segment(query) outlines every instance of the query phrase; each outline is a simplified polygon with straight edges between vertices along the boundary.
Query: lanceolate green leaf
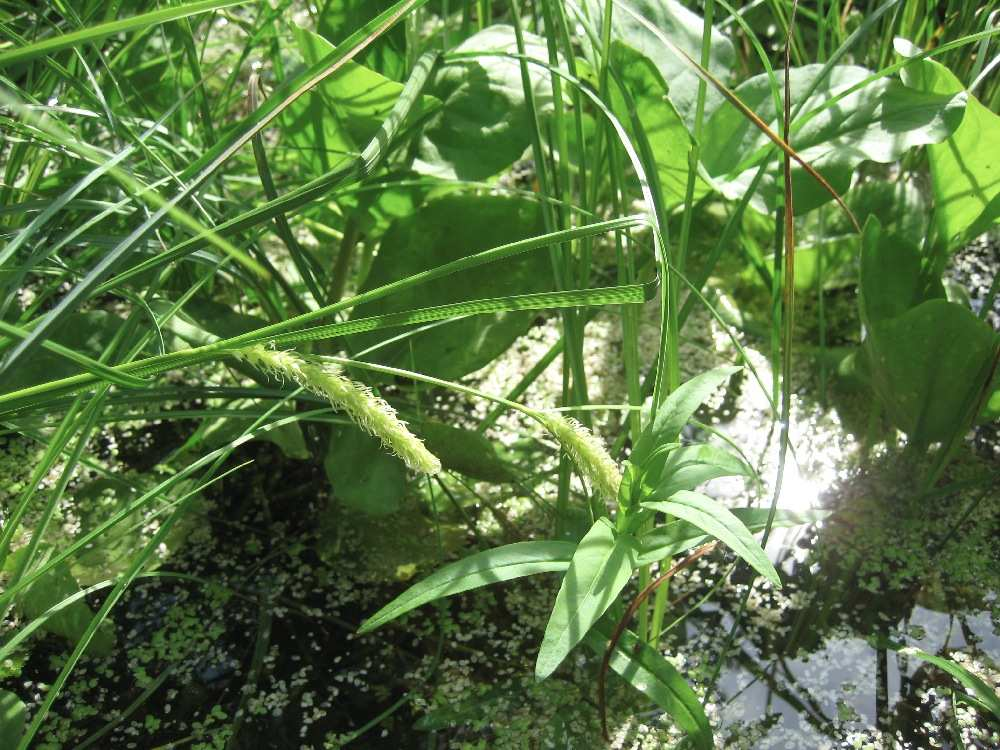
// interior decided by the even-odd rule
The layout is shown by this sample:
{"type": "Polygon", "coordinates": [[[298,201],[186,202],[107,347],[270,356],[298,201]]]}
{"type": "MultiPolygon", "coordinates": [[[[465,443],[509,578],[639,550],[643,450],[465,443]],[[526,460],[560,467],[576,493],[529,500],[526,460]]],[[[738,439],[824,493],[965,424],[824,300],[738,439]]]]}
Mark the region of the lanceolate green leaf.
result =
{"type": "Polygon", "coordinates": [[[679,448],[669,453],[656,481],[648,481],[652,486],[652,494],[658,497],[667,497],[679,490],[691,490],[706,481],[720,477],[729,476],[752,475],[752,470],[741,459],[723,448],[707,444],[699,444],[679,448]]]}
{"type": "Polygon", "coordinates": [[[198,14],[232,6],[248,3],[252,0],[200,0],[170,7],[81,29],[70,33],[54,36],[32,44],[0,52],[0,68],[19,62],[23,62],[37,57],[84,44],[98,41],[116,34],[127,33],[198,14]]]}
{"type": "Polygon", "coordinates": [[[412,610],[427,603],[475,588],[538,573],[564,570],[568,568],[576,546],[570,542],[532,541],[515,543],[478,553],[444,567],[419,582],[367,619],[359,629],[359,633],[366,633],[376,629],[412,610]]]}
{"type": "MultiPolygon", "coordinates": [[[[636,565],[646,565],[672,557],[709,541],[712,537],[699,527],[685,520],[674,518],[639,537],[639,551],[636,561],[636,565]]],[[[827,511],[815,510],[798,512],[778,509],[773,520],[772,528],[787,528],[817,522],[830,515],[827,511]]],[[[730,511],[751,533],[759,533],[766,527],[769,509],[765,508],[737,508],[730,511]]]]}
{"type": "Polygon", "coordinates": [[[632,453],[631,461],[642,469],[645,462],[657,447],[666,443],[676,442],[681,431],[698,408],[723,382],[740,369],[739,367],[724,366],[699,375],[684,383],[670,394],[657,411],[653,421],[645,428],[632,453]]]}
{"type": "Polygon", "coordinates": [[[0,746],[7,748],[16,747],[23,735],[26,717],[26,708],[23,702],[12,692],[5,690],[0,690],[0,746]]]}
{"type": "MultiPolygon", "coordinates": [[[[609,665],[623,680],[645,695],[668,714],[688,735],[694,747],[700,750],[710,750],[714,747],[711,727],[697,695],[676,668],[659,653],[638,638],[630,631],[625,630],[621,635],[618,643],[610,658],[609,665]]],[[[614,625],[606,620],[600,620],[586,637],[585,644],[597,655],[603,654],[613,634],[614,625]]]]}
{"type": "Polygon", "coordinates": [[[643,507],[680,518],[702,529],[727,545],[740,557],[775,586],[780,588],[781,583],[777,573],[764,551],[753,537],[749,529],[728,508],[703,494],[682,490],[674,494],[666,500],[643,503],[643,507]]]}
{"type": "Polygon", "coordinates": [[[626,535],[618,535],[609,521],[603,518],[598,520],[579,543],[559,590],[545,632],[536,663],[536,678],[543,679],[550,675],[604,613],[613,604],[631,576],[634,557],[634,539],[626,535]]]}

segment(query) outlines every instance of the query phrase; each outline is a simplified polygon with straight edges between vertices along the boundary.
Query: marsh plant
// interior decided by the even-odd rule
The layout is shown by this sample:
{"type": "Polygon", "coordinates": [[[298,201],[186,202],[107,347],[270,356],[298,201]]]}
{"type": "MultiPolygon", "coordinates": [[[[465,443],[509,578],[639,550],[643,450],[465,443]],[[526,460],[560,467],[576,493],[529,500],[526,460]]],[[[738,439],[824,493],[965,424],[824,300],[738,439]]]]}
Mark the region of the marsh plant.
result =
{"type": "MultiPolygon", "coordinates": [[[[281,473],[303,462],[318,469],[305,487],[310,527],[347,536],[373,518],[400,519],[386,547],[414,540],[443,564],[398,595],[390,579],[377,589],[385,606],[345,625],[396,644],[388,623],[431,602],[541,572],[562,576],[538,645],[534,676],[549,679],[578,647],[590,651],[606,735],[605,674],[614,672],[635,689],[636,713],[654,705],[701,749],[715,746],[704,697],[720,674],[683,674],[666,655],[662,641],[687,615],[668,595],[670,579],[710,553],[751,581],[782,582],[764,550],[772,529],[820,521],[825,514],[779,508],[783,468],[794,449],[792,399],[800,386],[818,390],[823,404],[860,404],[864,448],[903,441],[923,492],[936,492],[973,429],[1000,416],[999,342],[988,321],[999,289],[995,275],[974,298],[947,278],[954,255],[1000,219],[1000,131],[996,2],[753,2],[654,0],[324,0],[11,3],[0,5],[0,408],[5,453],[0,536],[0,746],[20,749],[123,741],[127,717],[148,709],[141,746],[244,746],[253,730],[248,697],[268,668],[274,594],[247,569],[248,591],[229,592],[261,603],[245,691],[221,692],[193,731],[166,727],[152,706],[170,671],[133,693],[120,687],[120,713],[106,723],[88,714],[60,724],[62,704],[84,659],[112,666],[143,629],[123,627],[129,597],[155,579],[216,585],[170,568],[208,518],[238,536],[234,520],[212,516],[212,493],[256,458],[247,446],[273,445],[281,473]],[[697,413],[734,379],[765,394],[779,448],[777,484],[740,509],[715,499],[707,482],[730,476],[761,487],[753,459],[697,413]],[[469,514],[487,506],[508,538],[517,531],[491,498],[497,491],[529,500],[548,536],[490,544],[469,514]],[[602,405],[590,397],[598,377],[584,351],[598,318],[619,330],[613,373],[625,398],[602,405]],[[541,326],[557,333],[547,353],[520,366],[502,393],[483,390],[481,376],[541,326]],[[682,358],[694,325],[717,326],[732,342],[725,362],[682,358]],[[556,361],[562,385],[548,401],[525,395],[556,361]],[[771,374],[762,376],[743,344],[766,351],[771,374]],[[816,314],[802,334],[803,299],[816,314]],[[45,637],[66,651],[49,661],[45,637]]],[[[302,722],[302,741],[351,743],[395,716],[414,694],[390,702],[394,684],[378,694],[388,704],[314,730],[302,722]]],[[[994,693],[959,664],[918,652],[960,682],[975,710],[998,712],[994,693]]],[[[286,530],[264,511],[257,518],[279,537],[286,530]]],[[[338,544],[322,563],[336,581],[338,544]]],[[[737,639],[745,597],[727,638],[737,639]]]]}

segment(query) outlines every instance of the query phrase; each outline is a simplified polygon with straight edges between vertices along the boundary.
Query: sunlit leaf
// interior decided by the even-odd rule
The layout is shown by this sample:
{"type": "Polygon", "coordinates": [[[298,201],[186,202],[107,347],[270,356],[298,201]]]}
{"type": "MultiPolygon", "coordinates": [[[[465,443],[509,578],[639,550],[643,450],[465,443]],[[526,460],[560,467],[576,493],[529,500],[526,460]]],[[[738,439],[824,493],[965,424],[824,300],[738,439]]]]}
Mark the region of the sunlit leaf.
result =
{"type": "Polygon", "coordinates": [[[424,604],[472,589],[499,582],[539,573],[566,570],[569,566],[577,545],[567,542],[543,541],[530,541],[511,544],[477,553],[442,568],[419,582],[367,619],[359,630],[360,634],[369,632],[424,604]]]}
{"type": "Polygon", "coordinates": [[[644,507],[678,517],[700,528],[729,546],[735,553],[775,586],[781,588],[781,583],[777,573],[764,551],[743,522],[727,508],[719,502],[699,493],[682,490],[671,495],[669,499],[643,503],[644,507]]]}
{"type": "Polygon", "coordinates": [[[615,601],[631,576],[634,556],[634,540],[625,535],[618,535],[607,519],[599,519],[579,543],[560,587],[545,632],[536,663],[535,673],[538,680],[548,677],[583,638],[593,625],[615,601]]]}

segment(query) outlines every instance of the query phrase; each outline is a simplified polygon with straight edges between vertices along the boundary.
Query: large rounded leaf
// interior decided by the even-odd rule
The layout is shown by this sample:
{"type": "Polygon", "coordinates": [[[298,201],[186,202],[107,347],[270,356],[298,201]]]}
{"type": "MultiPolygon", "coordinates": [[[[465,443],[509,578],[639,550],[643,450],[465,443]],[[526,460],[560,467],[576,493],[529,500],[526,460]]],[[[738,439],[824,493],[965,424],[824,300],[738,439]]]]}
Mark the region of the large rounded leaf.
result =
{"type": "MultiPolygon", "coordinates": [[[[452,195],[430,202],[417,213],[394,222],[384,236],[364,289],[374,288],[487,249],[543,233],[538,204],[522,198],[484,195],[452,195]]],[[[489,363],[529,327],[536,313],[521,311],[491,315],[474,316],[448,323],[379,349],[373,356],[379,362],[416,370],[445,379],[456,379],[489,363]]],[[[431,299],[436,304],[551,290],[552,271],[547,253],[542,249],[487,266],[464,271],[397,292],[382,299],[356,308],[355,317],[392,313],[425,307],[431,299]]],[[[399,328],[355,336],[353,342],[356,352],[400,335],[399,328]]]]}
{"type": "Polygon", "coordinates": [[[963,306],[940,298],[923,303],[897,317],[884,320],[873,326],[867,341],[874,387],[894,424],[908,434],[911,440],[924,445],[949,439],[971,416],[969,412],[985,380],[997,337],[988,325],[963,306]]]}
{"type": "MultiPolygon", "coordinates": [[[[928,149],[935,206],[934,217],[940,236],[949,248],[959,248],[968,235],[983,231],[1000,216],[1000,116],[991,111],[972,95],[968,95],[968,108],[960,127],[945,141],[928,149]]],[[[936,61],[925,59],[905,67],[900,73],[904,81],[915,88],[939,94],[953,94],[965,91],[962,83],[952,72],[936,61]]],[[[896,51],[904,55],[911,56],[921,51],[905,40],[896,39],[896,51]]]]}
{"type": "MultiPolygon", "coordinates": [[[[791,99],[795,104],[805,101],[793,127],[790,144],[842,194],[849,188],[854,170],[865,159],[885,164],[896,160],[911,147],[944,141],[959,127],[965,112],[967,97],[964,92],[941,94],[909,88],[896,80],[883,78],[872,82],[828,108],[811,115],[828,100],[868,78],[872,72],[860,66],[836,66],[808,98],[804,97],[824,67],[817,64],[794,68],[790,72],[791,99]]],[[[732,106],[724,103],[711,114],[704,134],[703,163],[728,198],[742,197],[762,158],[774,148],[768,137],[732,106]]],[[[777,132],[781,130],[768,75],[760,74],[736,87],[735,94],[777,132]]],[[[792,171],[796,213],[804,213],[832,199],[830,194],[796,164],[792,171]]],[[[777,169],[781,160],[774,159],[758,190],[757,207],[772,212],[781,196],[781,182],[777,169]]],[[[776,78],[783,83],[784,73],[779,72],[776,78]]]]}
{"type": "MultiPolygon", "coordinates": [[[[435,80],[432,93],[444,101],[444,108],[428,125],[421,143],[419,157],[413,166],[417,171],[448,179],[483,180],[498,174],[519,159],[531,143],[533,124],[528,115],[519,62],[515,58],[484,55],[443,66],[435,80]]],[[[487,28],[472,36],[455,49],[454,53],[492,52],[517,53],[518,49],[512,27],[500,25],[487,28]]],[[[549,77],[543,68],[531,66],[530,71],[536,107],[541,114],[550,108],[552,95],[549,77]]],[[[547,61],[548,53],[544,40],[525,32],[526,53],[530,57],[547,61]]]]}
{"type": "MultiPolygon", "coordinates": [[[[681,59],[662,42],[661,35],[696,60],[701,58],[704,19],[675,0],[614,0],[612,20],[612,38],[620,40],[651,60],[664,80],[670,82],[669,98],[689,129],[693,129],[699,78],[690,65],[681,59]]],[[[708,69],[725,83],[730,77],[736,61],[736,54],[732,43],[724,32],[718,28],[713,28],[708,69]]],[[[599,39],[602,31],[605,0],[585,0],[582,4],[599,39]]],[[[721,104],[722,97],[709,85],[706,89],[707,112],[721,104]]]]}

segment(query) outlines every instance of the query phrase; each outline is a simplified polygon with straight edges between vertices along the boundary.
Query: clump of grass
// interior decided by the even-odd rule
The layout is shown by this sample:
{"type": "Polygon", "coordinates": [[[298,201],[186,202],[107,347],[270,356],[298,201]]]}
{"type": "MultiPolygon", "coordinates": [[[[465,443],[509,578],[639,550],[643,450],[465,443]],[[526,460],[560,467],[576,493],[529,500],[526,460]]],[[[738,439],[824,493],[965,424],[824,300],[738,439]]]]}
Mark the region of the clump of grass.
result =
{"type": "Polygon", "coordinates": [[[384,447],[400,458],[411,469],[432,475],[441,471],[441,463],[407,427],[388,403],[374,394],[370,388],[344,377],[337,366],[327,363],[312,362],[293,352],[272,350],[257,345],[238,350],[236,356],[258,369],[283,380],[290,380],[307,390],[327,399],[333,407],[345,411],[355,423],[380,440],[384,447]]]}

